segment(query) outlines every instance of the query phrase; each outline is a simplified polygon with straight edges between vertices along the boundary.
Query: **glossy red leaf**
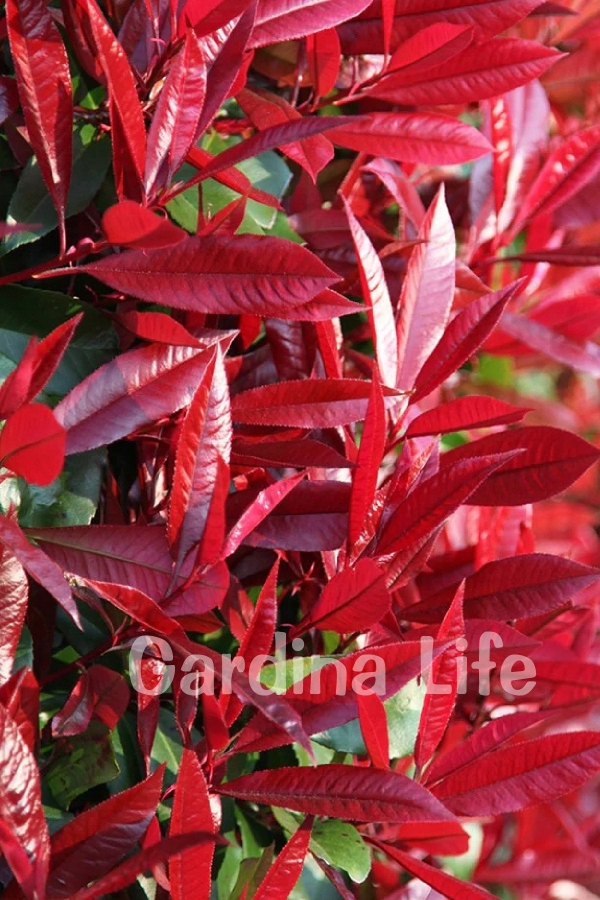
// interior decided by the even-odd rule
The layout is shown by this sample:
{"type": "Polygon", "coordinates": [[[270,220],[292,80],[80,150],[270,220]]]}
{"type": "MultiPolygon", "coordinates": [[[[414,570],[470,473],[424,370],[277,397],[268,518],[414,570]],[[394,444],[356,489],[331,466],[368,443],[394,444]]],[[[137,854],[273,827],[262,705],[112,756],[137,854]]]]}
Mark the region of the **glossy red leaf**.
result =
{"type": "Polygon", "coordinates": [[[197,385],[208,365],[213,351],[187,347],[155,344],[134,349],[99,368],[75,387],[55,408],[55,415],[67,432],[67,454],[76,453],[109,443],[159,419],[172,414],[190,403],[197,385]]]}
{"type": "Polygon", "coordinates": [[[449,318],[455,287],[454,231],[445,201],[443,186],[426,214],[419,232],[419,242],[413,250],[409,262],[399,302],[398,327],[398,348],[399,368],[396,386],[403,390],[410,390],[425,362],[444,333],[449,318]]]}
{"type": "Polygon", "coordinates": [[[275,482],[255,495],[231,528],[227,535],[223,549],[222,555],[224,559],[231,555],[267,517],[288,495],[299,483],[305,473],[297,473],[293,475],[275,482]]]}
{"type": "Polygon", "coordinates": [[[492,397],[482,396],[464,396],[437,406],[413,419],[405,434],[405,438],[450,433],[457,431],[519,422],[530,409],[523,407],[516,407],[492,397]]]}
{"type": "Polygon", "coordinates": [[[110,207],[104,212],[102,219],[102,227],[107,239],[111,244],[140,249],[154,249],[175,244],[187,237],[186,232],[176,226],[168,219],[153,212],[146,207],[131,200],[122,200],[121,202],[110,207]]]}
{"type": "Polygon", "coordinates": [[[52,410],[41,404],[30,404],[21,407],[8,418],[0,433],[0,466],[4,466],[32,483],[44,486],[50,484],[60,473],[63,467],[66,441],[66,433],[64,428],[57,420],[52,410]]]}
{"type": "Polygon", "coordinates": [[[124,679],[120,674],[100,665],[94,665],[81,675],[63,708],[52,718],[52,736],[71,736],[83,733],[93,719],[98,719],[112,731],[125,712],[130,698],[130,691],[124,679]]]}
{"type": "MultiPolygon", "coordinates": [[[[178,774],[169,833],[172,837],[178,835],[201,831],[210,832],[215,831],[211,810],[207,785],[198,758],[192,749],[184,748],[178,774]]],[[[211,869],[214,847],[213,842],[203,842],[183,852],[172,856],[169,863],[169,875],[173,900],[186,900],[191,897],[201,900],[209,900],[211,889],[211,869]]]]}
{"type": "Polygon", "coordinates": [[[433,789],[436,796],[450,809],[459,815],[474,816],[497,815],[522,809],[538,803],[551,801],[577,788],[600,769],[600,736],[594,732],[581,731],[550,735],[499,749],[439,781],[433,789]]]}
{"type": "Polygon", "coordinates": [[[170,182],[198,137],[198,127],[205,100],[207,83],[207,67],[202,44],[193,30],[187,30],[182,47],[171,64],[165,83],[162,88],[149,131],[145,172],[145,186],[147,194],[151,197],[170,182]]]}
{"type": "Polygon", "coordinates": [[[243,466],[278,466],[300,468],[316,467],[323,468],[353,468],[354,464],[332,448],[321,442],[310,438],[306,438],[299,440],[281,441],[273,442],[262,441],[258,442],[235,439],[232,448],[232,465],[243,466]]]}
{"type": "Polygon", "coordinates": [[[289,2],[282,2],[282,0],[259,0],[255,24],[250,43],[251,48],[307,36],[324,29],[333,27],[355,16],[368,5],[368,0],[308,0],[289,2]]]}
{"type": "Polygon", "coordinates": [[[389,740],[386,710],[380,697],[376,693],[366,694],[358,693],[357,698],[358,716],[364,742],[371,761],[376,768],[385,770],[389,769],[389,740]]]}
{"type": "Polygon", "coordinates": [[[68,57],[59,31],[47,6],[42,0],[6,0],[6,20],[11,52],[17,78],[17,87],[29,138],[40,168],[41,173],[57,213],[61,235],[61,243],[65,249],[65,211],[71,176],[73,106],[68,57]]]}
{"type": "Polygon", "coordinates": [[[458,312],[445,329],[437,344],[423,364],[414,383],[414,390],[410,398],[411,402],[416,402],[426,396],[474,355],[495,327],[508,303],[520,284],[515,283],[499,291],[480,297],[458,312]]]}
{"type": "MultiPolygon", "coordinates": [[[[351,379],[311,379],[290,381],[255,388],[241,393],[232,398],[232,417],[234,422],[244,424],[311,428],[325,428],[334,427],[363,419],[366,412],[370,390],[369,382],[351,379]]],[[[392,404],[397,393],[394,389],[382,388],[388,405],[392,404]]]]}
{"type": "Polygon", "coordinates": [[[357,457],[357,467],[352,476],[352,487],[350,499],[348,534],[348,541],[350,552],[359,540],[375,498],[381,463],[385,454],[387,420],[383,393],[378,379],[374,376],[372,381],[371,392],[367,409],[357,457]]]}
{"type": "Polygon", "coordinates": [[[304,861],[309,849],[313,817],[308,816],[288,841],[259,885],[253,896],[254,900],[288,900],[301,875],[304,861]]]}
{"type": "Polygon", "coordinates": [[[340,146],[353,150],[372,153],[376,147],[377,154],[394,160],[432,164],[453,164],[472,160],[491,152],[491,144],[473,127],[446,116],[430,113],[395,113],[374,113],[353,122],[352,126],[332,130],[328,134],[329,139],[340,146]]]}
{"type": "Polygon", "coordinates": [[[292,635],[300,634],[313,627],[322,630],[336,631],[344,634],[366,631],[379,621],[389,609],[391,604],[391,597],[385,585],[385,574],[371,559],[360,559],[353,568],[348,568],[335,575],[329,580],[318,599],[308,614],[292,631],[292,635]]]}
{"type": "Polygon", "coordinates": [[[415,857],[397,847],[374,840],[370,840],[371,843],[397,862],[408,872],[422,882],[430,886],[437,893],[451,900],[492,900],[494,895],[476,885],[458,878],[415,857]]]}
{"type": "Polygon", "coordinates": [[[48,830],[42,807],[40,777],[36,760],[24,741],[15,722],[4,707],[0,705],[0,820],[4,826],[0,832],[0,848],[9,862],[16,856],[20,864],[16,873],[23,874],[27,879],[20,883],[27,900],[36,900],[44,895],[49,862],[50,848],[48,830]],[[24,867],[23,850],[31,863],[24,867]]]}
{"type": "Polygon", "coordinates": [[[218,790],[221,794],[256,803],[278,806],[299,812],[326,816],[361,822],[383,822],[400,824],[407,821],[444,821],[454,818],[427,790],[399,773],[335,764],[314,767],[281,768],[246,775],[221,785],[218,790]]]}
{"type": "Polygon", "coordinates": [[[27,401],[33,400],[44,388],[60,364],[66,349],[78,325],[83,318],[83,314],[79,313],[57,327],[38,343],[35,348],[33,360],[33,370],[31,380],[27,394],[27,401]]]}
{"type": "Polygon", "coordinates": [[[460,673],[459,664],[462,653],[457,643],[460,638],[464,639],[465,629],[463,610],[464,584],[460,584],[437,633],[437,639],[442,641],[449,640],[450,644],[432,663],[420,718],[414,753],[415,763],[421,769],[430,760],[443,737],[451,717],[459,688],[460,673]]]}
{"type": "Polygon", "coordinates": [[[549,157],[521,204],[512,229],[513,235],[535,216],[547,215],[573,196],[600,171],[600,126],[596,125],[578,133],[562,142],[549,157]]]}
{"type": "Polygon", "coordinates": [[[47,892],[48,900],[71,897],[74,892],[83,888],[92,880],[103,876],[122,860],[142,838],[150,823],[159,803],[164,770],[162,765],[146,780],[82,812],[52,835],[51,844],[52,853],[47,892]]]}
{"type": "Polygon", "coordinates": [[[16,367],[8,375],[0,387],[0,416],[3,420],[28,401],[31,390],[31,385],[36,365],[38,341],[37,337],[31,337],[16,367]]]}
{"type": "Polygon", "coordinates": [[[337,276],[306,249],[289,241],[274,237],[243,235],[232,238],[218,234],[206,237],[189,237],[175,246],[151,251],[133,250],[101,259],[80,268],[117,290],[150,302],[158,302],[176,308],[208,313],[227,314],[249,313],[294,320],[323,319],[353,311],[356,306],[336,295],[336,302],[324,302],[307,309],[307,305],[326,288],[338,280],[337,276]]]}
{"type": "Polygon", "coordinates": [[[14,659],[25,620],[28,597],[28,586],[26,576],[22,566],[8,547],[1,544],[0,549],[0,685],[4,684],[10,677],[12,672],[14,659]]]}
{"type": "Polygon", "coordinates": [[[455,465],[447,466],[432,477],[421,482],[398,508],[382,530],[377,546],[377,555],[409,551],[413,555],[424,546],[425,541],[438,529],[448,516],[477,491],[480,485],[493,475],[496,470],[510,465],[513,458],[514,447],[510,447],[511,452],[484,455],[483,451],[469,460],[462,460],[455,465]]]}
{"type": "MultiPolygon", "coordinates": [[[[245,197],[252,199],[269,207],[277,209],[281,208],[279,201],[275,196],[252,185],[251,181],[238,169],[234,167],[216,172],[212,176],[215,180],[245,197]]],[[[214,159],[213,155],[196,146],[191,148],[187,155],[187,162],[197,168],[202,169],[214,159]]]]}
{"type": "MultiPolygon", "coordinates": [[[[255,127],[261,131],[286,122],[302,120],[301,114],[281,96],[265,91],[244,89],[237,95],[236,100],[255,127]]],[[[323,134],[314,135],[291,143],[279,144],[279,149],[308,173],[314,182],[319,173],[333,157],[334,150],[330,141],[323,134]]]]}
{"type": "Polygon", "coordinates": [[[376,358],[382,383],[395,388],[398,368],[398,350],[394,314],[382,264],[368,236],[354,215],[348,202],[344,200],[344,206],[357,259],[362,293],[366,304],[372,335],[376,358]]]}
{"type": "Polygon", "coordinates": [[[427,26],[410,37],[396,49],[383,76],[376,88],[385,87],[388,82],[392,83],[397,73],[403,78],[407,76],[409,81],[418,72],[422,73],[445,62],[470,45],[473,35],[472,29],[467,25],[460,25],[441,22],[427,26]]]}
{"type": "Polygon", "coordinates": [[[228,385],[221,350],[217,348],[200,380],[183,421],[177,445],[167,524],[167,537],[179,567],[193,546],[201,543],[208,528],[218,556],[224,538],[224,497],[218,498],[216,493],[219,480],[224,479],[229,490],[229,462],[232,433],[228,385]],[[216,498],[222,509],[220,517],[211,505],[216,498]]]}
{"type": "Polygon", "coordinates": [[[113,167],[117,194],[120,200],[127,199],[139,201],[144,199],[143,181],[146,151],[146,135],[142,110],[132,70],[124,50],[110,28],[95,0],[77,0],[94,46],[95,57],[105,77],[108,90],[109,110],[111,125],[111,138],[113,150],[113,167]]]}
{"type": "Polygon", "coordinates": [[[490,435],[450,451],[441,457],[441,471],[446,472],[459,461],[492,453],[506,453],[519,449],[523,450],[504,466],[501,471],[493,473],[487,482],[472,493],[468,502],[477,505],[518,505],[540,501],[564,490],[600,458],[600,452],[592,445],[573,434],[555,428],[543,426],[534,426],[490,435]]]}
{"type": "Polygon", "coordinates": [[[32,578],[44,587],[48,592],[74,620],[79,625],[79,615],[69,587],[63,575],[62,569],[38,547],[29,542],[25,534],[13,520],[4,516],[0,516],[0,540],[14,555],[22,566],[32,578]]]}
{"type": "Polygon", "coordinates": [[[371,91],[373,95],[394,103],[409,105],[461,104],[465,102],[482,100],[511,90],[539,76],[561,57],[560,53],[537,42],[517,39],[496,38],[486,43],[474,43],[451,58],[431,67],[424,71],[401,70],[385,78],[371,91]]]}

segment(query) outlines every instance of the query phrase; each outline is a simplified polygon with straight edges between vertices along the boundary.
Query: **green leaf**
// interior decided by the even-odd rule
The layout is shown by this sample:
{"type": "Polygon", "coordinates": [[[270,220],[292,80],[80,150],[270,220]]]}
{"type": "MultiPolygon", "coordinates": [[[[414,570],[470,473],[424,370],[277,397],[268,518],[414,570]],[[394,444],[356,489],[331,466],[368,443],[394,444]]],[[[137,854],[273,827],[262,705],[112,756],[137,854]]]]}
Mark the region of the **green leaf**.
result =
{"type": "Polygon", "coordinates": [[[23,626],[13,663],[13,674],[23,668],[33,669],[33,643],[31,634],[27,626],[23,626]]]}
{"type": "Polygon", "coordinates": [[[32,527],[36,528],[83,525],[89,525],[97,509],[106,454],[104,447],[74,455],[66,458],[63,473],[49,485],[45,487],[30,484],[19,478],[20,503],[19,508],[19,522],[22,527],[32,527]]]}
{"type": "MultiPolygon", "coordinates": [[[[5,254],[24,244],[34,241],[56,228],[58,224],[55,210],[35,157],[32,157],[25,166],[9,205],[7,219],[8,223],[33,224],[40,226],[34,230],[21,232],[6,237],[0,247],[0,255],[5,254]]],[[[75,131],[73,137],[73,165],[66,214],[67,218],[83,211],[89,206],[105,178],[111,159],[111,146],[109,138],[103,135],[96,140],[96,130],[91,124],[85,124],[75,131]]]]}
{"type": "Polygon", "coordinates": [[[119,774],[119,768],[114,753],[110,737],[107,733],[93,736],[90,729],[88,733],[59,741],[55,745],[55,754],[49,764],[45,775],[46,781],[56,801],[60,807],[67,809],[74,799],[93,787],[109,782],[119,774]]]}
{"type": "Polygon", "coordinates": [[[333,820],[318,821],[313,828],[310,843],[310,848],[315,855],[337,868],[345,870],[355,883],[362,883],[368,877],[371,867],[371,855],[370,850],[355,827],[339,820],[333,820]]]}
{"type": "MultiPolygon", "coordinates": [[[[93,371],[114,357],[118,349],[118,337],[108,319],[89,305],[60,293],[16,286],[7,286],[0,289],[0,354],[9,359],[16,365],[22,357],[26,344],[32,335],[44,337],[59,325],[79,312],[85,313],[65,354],[60,365],[47,386],[43,396],[51,395],[62,397],[93,371]]],[[[4,367],[0,365],[0,377],[7,377],[4,367]]]]}

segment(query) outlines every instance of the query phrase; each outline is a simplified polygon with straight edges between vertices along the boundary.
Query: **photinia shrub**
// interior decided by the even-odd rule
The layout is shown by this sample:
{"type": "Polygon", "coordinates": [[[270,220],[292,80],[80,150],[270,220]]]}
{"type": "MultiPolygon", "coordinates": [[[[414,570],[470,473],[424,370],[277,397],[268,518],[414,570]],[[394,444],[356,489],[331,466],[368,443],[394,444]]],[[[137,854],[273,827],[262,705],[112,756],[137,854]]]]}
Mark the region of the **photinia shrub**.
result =
{"type": "Polygon", "coordinates": [[[362,898],[557,898],[600,890],[600,690],[598,501],[600,333],[600,15],[597,2],[521,0],[71,0],[7,0],[1,22],[0,169],[0,891],[6,899],[259,900],[362,898]]]}

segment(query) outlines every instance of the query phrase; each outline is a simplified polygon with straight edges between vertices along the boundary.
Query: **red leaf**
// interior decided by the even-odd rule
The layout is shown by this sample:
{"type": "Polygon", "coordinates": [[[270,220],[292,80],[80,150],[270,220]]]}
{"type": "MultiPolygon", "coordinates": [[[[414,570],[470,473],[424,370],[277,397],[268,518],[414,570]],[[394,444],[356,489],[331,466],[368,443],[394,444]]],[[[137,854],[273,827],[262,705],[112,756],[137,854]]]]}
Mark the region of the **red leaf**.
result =
{"type": "Polygon", "coordinates": [[[67,431],[67,454],[76,453],[109,443],[159,419],[172,414],[190,403],[197,385],[208,365],[213,351],[186,347],[154,344],[131,350],[99,368],[74,388],[55,408],[55,416],[67,431]]]}
{"type": "Polygon", "coordinates": [[[515,234],[534,216],[547,215],[575,194],[597,174],[600,169],[600,125],[596,125],[565,140],[559,146],[549,157],[522,203],[510,234],[515,234]]]}
{"type": "Polygon", "coordinates": [[[164,767],[161,766],[146,780],[82,812],[53,835],[51,840],[52,856],[47,892],[48,900],[71,897],[74,892],[83,888],[92,880],[101,877],[121,861],[143,837],[158,806],[160,798],[164,767]]]}
{"type": "Polygon", "coordinates": [[[349,549],[351,554],[363,531],[367,517],[372,507],[376,492],[380,469],[385,451],[387,433],[387,425],[384,399],[380,383],[374,374],[357,459],[357,467],[352,476],[352,487],[350,501],[348,536],[349,549]]]}
{"type": "Polygon", "coordinates": [[[368,5],[368,0],[305,0],[301,3],[290,3],[279,0],[259,0],[257,9],[255,25],[250,42],[250,47],[257,47],[310,35],[317,31],[333,27],[355,16],[368,5]]]}
{"type": "Polygon", "coordinates": [[[426,396],[468,360],[479,348],[495,327],[507,304],[521,283],[517,282],[499,291],[484,295],[471,303],[457,314],[448,325],[430,355],[424,362],[414,383],[414,391],[410,398],[411,402],[416,402],[426,396]]]}
{"type": "Polygon", "coordinates": [[[420,415],[411,422],[405,434],[406,439],[421,436],[451,433],[456,431],[519,422],[530,409],[523,407],[516,407],[491,397],[483,396],[464,396],[435,407],[420,415]]]}
{"type": "Polygon", "coordinates": [[[204,342],[196,337],[171,316],[165,313],[153,312],[143,312],[129,311],[118,316],[118,322],[138,337],[150,342],[163,343],[178,346],[202,348],[206,346],[204,342]]]}
{"type": "Polygon", "coordinates": [[[553,800],[579,787],[591,776],[600,770],[600,738],[598,733],[585,731],[550,735],[499,749],[447,776],[433,787],[436,796],[458,815],[475,816],[499,815],[525,808],[534,804],[553,800]]]}
{"type": "Polygon", "coordinates": [[[206,179],[247,159],[269,150],[288,146],[297,141],[307,141],[324,132],[336,127],[341,123],[357,122],[361,120],[347,117],[300,117],[291,121],[287,117],[282,123],[270,126],[243,141],[228,148],[217,155],[203,168],[200,174],[186,183],[188,187],[195,183],[206,179]]]}
{"type": "Polygon", "coordinates": [[[368,839],[372,844],[400,864],[406,871],[434,889],[438,893],[452,900],[493,900],[493,895],[487,891],[475,885],[458,878],[430,865],[398,848],[373,839],[368,839]]]}
{"type": "Polygon", "coordinates": [[[63,708],[53,717],[52,726],[53,737],[78,735],[85,731],[93,718],[98,719],[112,731],[125,712],[130,696],[129,688],[120,674],[100,665],[95,665],[82,674],[63,708]]]}
{"type": "Polygon", "coordinates": [[[472,29],[467,25],[457,25],[440,22],[428,26],[417,32],[400,45],[396,50],[376,88],[383,87],[392,82],[396,73],[400,71],[400,79],[408,77],[409,81],[417,73],[423,73],[445,62],[468,47],[472,40],[473,34],[472,29]]]}
{"type": "Polygon", "coordinates": [[[289,477],[277,481],[258,493],[239,517],[227,535],[222,554],[223,560],[231,555],[242,543],[267,517],[271,511],[277,507],[298,484],[304,476],[304,473],[297,473],[289,477]]]}
{"type": "Polygon", "coordinates": [[[395,160],[428,164],[451,164],[469,161],[491,152],[491,146],[483,136],[472,127],[449,117],[430,113],[386,113],[372,113],[354,121],[351,127],[335,129],[329,132],[328,136],[334,143],[352,150],[372,153],[376,148],[377,154],[395,160]]]}
{"type": "Polygon", "coordinates": [[[353,468],[354,464],[332,448],[321,442],[310,438],[305,438],[297,440],[268,442],[262,440],[257,442],[240,439],[235,439],[232,448],[232,465],[243,466],[256,466],[267,467],[278,466],[300,468],[318,467],[323,468],[353,468]]]}
{"type": "Polygon", "coordinates": [[[0,831],[0,847],[10,864],[15,852],[20,862],[19,869],[27,878],[20,885],[28,900],[44,897],[50,850],[48,830],[41,803],[41,786],[37,762],[22,737],[17,726],[4,707],[0,705],[0,821],[4,827],[0,831]],[[22,850],[26,853],[31,865],[23,870],[22,850]]]}
{"type": "Polygon", "coordinates": [[[8,418],[0,434],[0,466],[4,466],[34,484],[47,485],[56,479],[63,468],[66,439],[66,432],[49,408],[41,404],[30,404],[20,408],[8,418]]]}
{"type": "Polygon", "coordinates": [[[307,250],[289,241],[278,238],[249,235],[241,235],[233,238],[216,234],[206,237],[189,237],[175,246],[149,251],[133,250],[101,259],[80,268],[117,290],[150,302],[157,302],[178,308],[218,314],[235,314],[246,313],[298,320],[325,319],[356,310],[355,305],[337,295],[335,301],[318,303],[309,310],[306,305],[339,278],[307,250]]]}
{"type": "Polygon", "coordinates": [[[0,386],[0,418],[6,418],[27,402],[31,391],[31,384],[36,366],[38,339],[34,336],[29,341],[17,365],[0,386]]]}
{"type": "Polygon", "coordinates": [[[403,390],[411,390],[424,364],[443,335],[449,318],[455,288],[454,231],[445,201],[443,185],[426,215],[419,231],[419,242],[412,251],[403,285],[399,303],[398,336],[399,369],[396,386],[403,390]]]}
{"type": "Polygon", "coordinates": [[[4,684],[11,676],[15,654],[18,646],[27,610],[28,590],[27,578],[23,569],[15,555],[2,543],[0,547],[0,685],[4,684]]]}
{"type": "Polygon", "coordinates": [[[465,628],[463,613],[464,587],[462,583],[457,590],[437,634],[438,641],[451,640],[450,644],[436,659],[432,664],[420,718],[414,753],[415,763],[420,770],[430,760],[444,735],[454,708],[459,687],[459,660],[462,654],[457,645],[457,639],[464,638],[465,628]]]}
{"type": "Polygon", "coordinates": [[[0,541],[9,548],[29,575],[49,592],[78,625],[80,624],[79,615],[68,584],[64,578],[62,570],[39,548],[29,543],[24,533],[15,522],[4,516],[0,516],[0,541]]]}
{"type": "MultiPolygon", "coordinates": [[[[466,617],[501,620],[520,619],[544,614],[565,604],[580,591],[600,579],[600,571],[572,560],[540,553],[533,553],[491,561],[469,576],[465,582],[464,612],[466,617]]],[[[418,621],[438,621],[447,609],[443,592],[432,596],[407,610],[407,616],[418,621]]]]}
{"type": "Polygon", "coordinates": [[[510,452],[519,449],[524,451],[503,466],[502,470],[491,475],[487,481],[470,495],[468,503],[478,505],[518,505],[540,501],[564,490],[594,463],[600,456],[600,452],[592,445],[571,433],[545,426],[534,426],[490,435],[452,450],[441,457],[441,474],[448,473],[448,467],[459,461],[489,454],[510,452]]]}
{"type": "MultiPolygon", "coordinates": [[[[283,123],[302,119],[301,114],[279,95],[257,89],[252,91],[244,89],[235,97],[244,112],[250,119],[253,125],[261,131],[283,123]]],[[[301,140],[279,145],[279,150],[307,171],[314,182],[319,173],[333,157],[334,151],[331,142],[320,133],[301,140]]]]}
{"type": "Polygon", "coordinates": [[[502,330],[535,350],[539,351],[556,360],[579,371],[587,372],[596,378],[600,377],[600,347],[592,341],[578,344],[559,332],[552,329],[541,323],[526,317],[505,313],[502,325],[502,330]]]}
{"type": "Polygon", "coordinates": [[[37,158],[41,173],[57,213],[61,235],[61,243],[65,249],[65,210],[71,174],[73,108],[68,57],[59,32],[48,7],[42,0],[6,0],[6,20],[12,57],[17,77],[17,86],[30,142],[37,158]]]}
{"type": "MultiPolygon", "coordinates": [[[[277,582],[279,570],[279,559],[277,559],[265,581],[258,598],[252,619],[241,643],[236,658],[244,660],[246,672],[253,659],[260,655],[269,653],[274,638],[278,612],[277,595],[277,582]]],[[[234,723],[243,707],[237,698],[231,696],[222,698],[225,710],[225,720],[228,726],[234,723]]]]}
{"type": "Polygon", "coordinates": [[[112,893],[117,893],[136,879],[139,875],[152,869],[172,856],[197,846],[209,843],[219,842],[219,836],[204,832],[193,832],[166,838],[155,844],[130,857],[106,875],[91,885],[83,888],[74,894],[70,895],[70,900],[96,900],[112,893]]]}
{"type": "Polygon", "coordinates": [[[362,292],[367,308],[377,363],[382,383],[395,388],[398,368],[398,350],[394,314],[382,264],[369,238],[354,215],[348,202],[342,197],[357,259],[362,292]]]}
{"type": "Polygon", "coordinates": [[[187,153],[197,140],[199,123],[206,95],[207,69],[202,44],[193,30],[187,30],[182,48],[171,63],[165,83],[161,91],[149,131],[145,175],[146,192],[151,197],[170,183],[184,160],[187,153]]]}
{"type": "Polygon", "coordinates": [[[107,81],[113,153],[113,167],[117,194],[120,200],[127,199],[139,201],[144,199],[143,181],[146,151],[146,135],[141,105],[138,97],[133,73],[125,52],[108,25],[95,0],[76,0],[80,8],[89,34],[93,41],[96,59],[107,81]]]}
{"type": "Polygon", "coordinates": [[[222,510],[219,528],[211,506],[219,480],[224,479],[229,489],[229,462],[232,432],[228,384],[221,352],[218,347],[202,376],[190,404],[180,432],[170,495],[167,529],[167,537],[179,567],[193,546],[201,543],[208,527],[217,552],[221,550],[224,537],[224,509],[225,497],[220,498],[222,510]]]}
{"type": "Polygon", "coordinates": [[[383,528],[377,547],[377,555],[384,555],[406,551],[413,555],[423,547],[426,541],[456,508],[475,493],[481,484],[491,477],[497,469],[511,465],[513,457],[512,453],[485,455],[483,451],[469,460],[462,460],[456,465],[446,467],[435,475],[419,484],[399,507],[383,528]]]}
{"type": "MultiPolygon", "coordinates": [[[[206,781],[196,755],[191,749],[184,748],[178,775],[169,832],[171,837],[178,835],[202,831],[215,832],[206,781]]],[[[172,856],[169,865],[172,900],[184,900],[192,897],[196,900],[209,900],[211,891],[211,869],[214,847],[213,842],[203,842],[190,849],[172,856]]]]}
{"type": "Polygon", "coordinates": [[[301,874],[305,858],[308,852],[313,821],[313,817],[308,816],[289,840],[280,853],[253,895],[253,900],[288,900],[301,874]]]}
{"type": "Polygon", "coordinates": [[[33,400],[44,388],[60,364],[65,351],[76,329],[83,317],[83,313],[79,313],[60,325],[38,343],[35,349],[32,375],[27,396],[27,401],[33,400]]]}
{"type": "Polygon", "coordinates": [[[401,70],[382,79],[369,93],[390,102],[407,105],[438,105],[476,101],[502,94],[538,77],[561,57],[560,53],[537,42],[517,39],[496,38],[484,43],[474,43],[451,58],[421,71],[401,70]]]}
{"type": "Polygon", "coordinates": [[[304,619],[292,629],[291,635],[298,635],[313,627],[322,630],[336,631],[343,634],[366,631],[379,621],[389,609],[391,604],[391,597],[385,585],[385,574],[369,559],[364,558],[358,561],[353,568],[349,568],[333,576],[326,585],[317,601],[304,619]]]}
{"type": "Polygon", "coordinates": [[[167,218],[157,215],[147,208],[131,200],[124,200],[106,209],[102,218],[102,227],[109,243],[128,247],[144,249],[155,249],[175,244],[187,237],[186,232],[176,226],[167,218]]]}
{"type": "Polygon", "coordinates": [[[339,39],[335,28],[331,28],[306,35],[306,54],[315,96],[317,98],[326,96],[335,86],[340,67],[341,55],[339,39]]]}
{"type": "Polygon", "coordinates": [[[389,770],[389,741],[386,711],[381,699],[376,693],[368,694],[358,693],[357,698],[358,713],[362,736],[370,758],[375,767],[385,770],[389,770]]]}
{"type": "MultiPolygon", "coordinates": [[[[370,382],[351,379],[304,379],[263,386],[245,391],[232,398],[232,417],[234,422],[244,424],[311,428],[329,428],[364,419],[366,413],[370,391],[370,382]]],[[[385,387],[383,391],[390,405],[398,394],[395,390],[385,387]]]]}
{"type": "Polygon", "coordinates": [[[295,767],[275,769],[243,776],[220,786],[219,793],[254,803],[278,806],[304,813],[362,822],[385,822],[391,824],[400,824],[407,821],[442,821],[452,819],[452,815],[424,788],[402,775],[395,772],[332,764],[314,767],[295,767]]]}

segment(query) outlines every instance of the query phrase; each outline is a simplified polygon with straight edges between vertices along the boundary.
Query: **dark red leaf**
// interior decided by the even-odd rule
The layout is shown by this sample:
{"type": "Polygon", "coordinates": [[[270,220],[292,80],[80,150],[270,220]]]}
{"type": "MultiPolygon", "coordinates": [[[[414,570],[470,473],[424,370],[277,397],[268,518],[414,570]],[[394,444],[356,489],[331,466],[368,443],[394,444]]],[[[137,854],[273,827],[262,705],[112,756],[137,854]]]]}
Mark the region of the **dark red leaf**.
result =
{"type": "Polygon", "coordinates": [[[371,843],[397,862],[408,872],[424,883],[430,886],[438,893],[451,900],[492,900],[494,895],[483,889],[471,883],[455,877],[440,869],[436,868],[398,848],[382,842],[370,839],[371,843]]]}
{"type": "Polygon", "coordinates": [[[52,718],[52,736],[70,736],[83,733],[94,718],[102,722],[112,731],[126,710],[130,697],[130,693],[123,676],[101,665],[94,665],[84,672],[76,684],[64,707],[52,718]]]}
{"type": "Polygon", "coordinates": [[[369,559],[360,559],[355,566],[334,575],[326,585],[317,601],[308,614],[292,631],[292,635],[300,634],[311,628],[348,633],[366,631],[379,621],[389,609],[391,604],[391,597],[385,585],[385,573],[369,559]]]}
{"type": "Polygon", "coordinates": [[[243,235],[232,238],[216,234],[208,237],[189,237],[175,246],[151,251],[133,250],[101,259],[80,268],[117,290],[144,300],[207,313],[228,314],[249,313],[294,320],[325,319],[353,311],[356,306],[337,294],[334,301],[318,303],[308,309],[308,304],[326,288],[338,280],[337,276],[306,249],[289,241],[274,237],[243,235]]]}
{"type": "Polygon", "coordinates": [[[287,900],[300,877],[305,859],[309,848],[313,818],[309,816],[291,837],[280,853],[253,895],[254,900],[287,900]]]}
{"type": "Polygon", "coordinates": [[[492,453],[505,453],[521,449],[520,453],[494,474],[470,496],[469,503],[479,505],[520,505],[545,499],[564,490],[594,463],[600,458],[600,452],[592,445],[573,434],[552,427],[534,426],[490,435],[450,451],[441,457],[441,472],[446,474],[456,462],[492,453]]]}
{"type": "Polygon", "coordinates": [[[381,699],[376,693],[366,694],[358,693],[357,698],[357,705],[362,736],[371,761],[375,767],[385,770],[389,769],[389,744],[388,727],[386,711],[381,699]]]}
{"type": "Polygon", "coordinates": [[[103,876],[122,860],[142,838],[150,823],[159,803],[164,769],[162,765],[146,780],[84,811],[66,824],[52,836],[51,843],[52,854],[47,893],[48,900],[71,897],[74,892],[83,888],[92,880],[103,876]]]}
{"type": "Polygon", "coordinates": [[[406,821],[442,821],[452,819],[452,815],[424,788],[399,773],[335,764],[314,767],[281,768],[247,775],[221,785],[218,790],[221,794],[256,803],[278,806],[300,812],[362,822],[402,823],[406,821]]]}
{"type": "Polygon", "coordinates": [[[360,539],[368,516],[372,508],[376,492],[381,464],[385,453],[387,423],[383,393],[379,382],[374,373],[357,459],[357,467],[352,476],[352,487],[350,499],[348,538],[350,553],[360,539]]]}

